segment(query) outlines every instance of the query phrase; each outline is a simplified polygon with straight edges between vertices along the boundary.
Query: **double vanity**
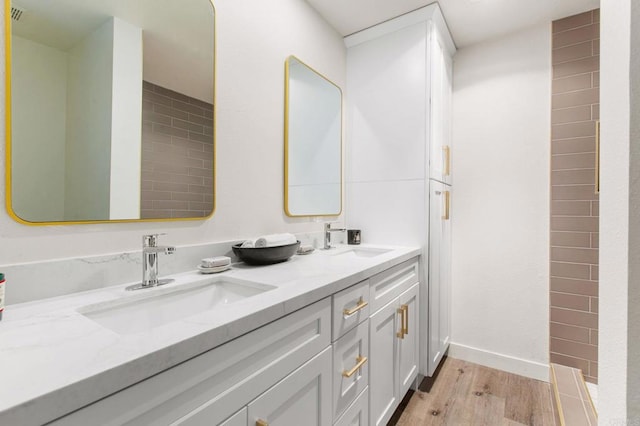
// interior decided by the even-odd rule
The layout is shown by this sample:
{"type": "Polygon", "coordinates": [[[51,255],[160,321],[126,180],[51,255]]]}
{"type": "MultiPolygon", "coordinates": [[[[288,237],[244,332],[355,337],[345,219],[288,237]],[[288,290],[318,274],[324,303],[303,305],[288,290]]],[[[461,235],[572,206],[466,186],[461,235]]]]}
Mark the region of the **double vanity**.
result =
{"type": "Polygon", "coordinates": [[[174,282],[163,286],[131,292],[126,284],[11,306],[1,325],[0,342],[2,381],[0,392],[0,424],[109,425],[134,424],[224,425],[315,424],[320,425],[385,424],[418,375],[418,293],[420,248],[339,246],[331,250],[317,250],[310,255],[295,256],[286,262],[258,268],[236,262],[230,271],[211,275],[189,272],[173,275],[174,282]]]}

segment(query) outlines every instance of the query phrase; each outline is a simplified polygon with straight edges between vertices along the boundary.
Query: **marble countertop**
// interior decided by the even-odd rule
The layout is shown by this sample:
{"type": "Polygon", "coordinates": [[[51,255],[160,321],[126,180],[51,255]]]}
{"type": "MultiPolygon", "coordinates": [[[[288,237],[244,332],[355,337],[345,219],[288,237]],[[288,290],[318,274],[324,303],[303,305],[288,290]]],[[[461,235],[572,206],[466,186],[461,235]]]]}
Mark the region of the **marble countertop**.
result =
{"type": "MultiPolygon", "coordinates": [[[[144,331],[120,334],[103,327],[80,313],[87,306],[117,301],[178,287],[204,277],[197,270],[170,276],[176,281],[161,287],[131,292],[124,289],[130,283],[33,302],[12,305],[6,308],[0,327],[0,425],[39,425],[53,420],[189,359],[261,326],[339,291],[395,265],[420,255],[420,248],[386,247],[392,250],[373,257],[339,256],[334,254],[354,246],[341,246],[329,252],[318,250],[309,255],[295,256],[286,262],[267,266],[250,266],[243,263],[234,264],[231,270],[217,275],[274,286],[272,290],[144,331]]],[[[56,284],[54,277],[49,285],[56,284]]]]}

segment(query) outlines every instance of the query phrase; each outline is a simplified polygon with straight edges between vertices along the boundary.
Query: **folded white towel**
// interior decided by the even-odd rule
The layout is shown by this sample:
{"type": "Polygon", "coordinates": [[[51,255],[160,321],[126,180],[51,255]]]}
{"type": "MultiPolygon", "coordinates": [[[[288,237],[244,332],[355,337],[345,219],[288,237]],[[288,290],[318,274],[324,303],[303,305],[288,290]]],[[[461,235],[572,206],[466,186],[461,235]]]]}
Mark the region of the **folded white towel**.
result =
{"type": "Polygon", "coordinates": [[[254,244],[256,248],[271,247],[287,245],[296,243],[297,241],[296,237],[292,234],[288,233],[284,233],[282,234],[272,234],[263,236],[257,239],[254,244]]]}
{"type": "Polygon", "coordinates": [[[201,260],[201,266],[207,268],[209,268],[225,266],[229,265],[231,263],[231,259],[229,257],[225,256],[217,256],[215,257],[209,258],[205,258],[201,260]]]}
{"type": "Polygon", "coordinates": [[[255,246],[255,244],[253,240],[245,240],[240,247],[243,248],[254,248],[255,246]]]}

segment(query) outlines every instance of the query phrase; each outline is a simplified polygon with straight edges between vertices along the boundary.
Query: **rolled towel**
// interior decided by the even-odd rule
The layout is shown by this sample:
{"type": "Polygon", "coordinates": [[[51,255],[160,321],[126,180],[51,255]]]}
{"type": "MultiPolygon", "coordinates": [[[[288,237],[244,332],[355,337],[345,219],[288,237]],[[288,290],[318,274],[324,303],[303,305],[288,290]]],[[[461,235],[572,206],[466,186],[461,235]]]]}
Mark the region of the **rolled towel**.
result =
{"type": "Polygon", "coordinates": [[[263,236],[257,239],[254,244],[255,248],[273,247],[287,245],[296,243],[297,241],[296,237],[292,234],[288,233],[284,233],[282,234],[272,234],[263,236]]]}
{"type": "Polygon", "coordinates": [[[254,248],[255,246],[255,244],[253,240],[245,240],[240,247],[243,248],[254,248]]]}

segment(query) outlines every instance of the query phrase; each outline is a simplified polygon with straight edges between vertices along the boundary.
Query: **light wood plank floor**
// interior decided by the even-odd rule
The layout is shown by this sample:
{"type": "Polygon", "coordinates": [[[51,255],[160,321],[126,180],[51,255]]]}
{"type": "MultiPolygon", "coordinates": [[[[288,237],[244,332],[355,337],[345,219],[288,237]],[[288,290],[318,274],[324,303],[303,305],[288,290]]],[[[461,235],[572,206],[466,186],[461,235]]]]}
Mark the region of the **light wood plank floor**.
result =
{"type": "Polygon", "coordinates": [[[446,358],[435,375],[435,379],[426,378],[420,386],[420,390],[408,394],[388,425],[407,426],[444,425],[457,426],[517,426],[522,425],[539,426],[555,426],[555,421],[552,409],[550,384],[463,361],[450,358],[446,358]]]}

